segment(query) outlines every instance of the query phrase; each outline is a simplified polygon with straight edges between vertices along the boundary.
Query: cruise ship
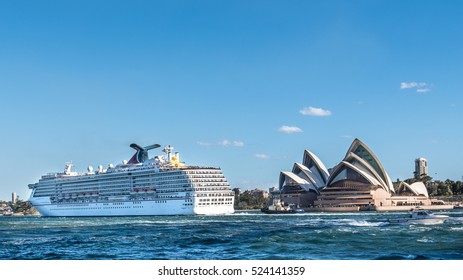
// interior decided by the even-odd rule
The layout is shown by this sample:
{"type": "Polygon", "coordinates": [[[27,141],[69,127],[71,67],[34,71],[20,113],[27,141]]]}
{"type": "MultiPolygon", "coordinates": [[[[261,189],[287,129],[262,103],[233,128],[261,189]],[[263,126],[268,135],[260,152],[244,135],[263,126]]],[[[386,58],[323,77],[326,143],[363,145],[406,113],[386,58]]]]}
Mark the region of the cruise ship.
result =
{"type": "Polygon", "coordinates": [[[162,155],[149,158],[148,151],[160,147],[159,143],[144,147],[135,144],[129,146],[137,151],[129,161],[124,160],[121,164],[115,166],[111,164],[105,170],[101,164],[96,172],[90,165],[85,174],[72,171],[72,163],[67,163],[63,172],[46,174],[42,176],[37,183],[30,184],[31,194],[29,200],[42,216],[66,217],[71,216],[135,216],[158,215],[218,215],[234,213],[234,194],[220,168],[193,166],[186,165],[180,161],[179,152],[173,153],[173,148],[169,145],[164,148],[162,155]]]}

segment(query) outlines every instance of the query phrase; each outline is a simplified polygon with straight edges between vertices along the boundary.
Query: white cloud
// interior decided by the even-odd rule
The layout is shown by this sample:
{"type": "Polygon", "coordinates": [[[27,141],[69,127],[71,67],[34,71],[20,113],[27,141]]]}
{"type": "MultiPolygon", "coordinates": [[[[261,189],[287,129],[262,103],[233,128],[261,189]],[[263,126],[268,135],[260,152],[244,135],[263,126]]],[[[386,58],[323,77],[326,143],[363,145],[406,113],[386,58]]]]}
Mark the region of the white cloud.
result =
{"type": "Polygon", "coordinates": [[[298,127],[292,126],[287,126],[285,125],[281,127],[277,130],[280,132],[290,134],[296,133],[300,133],[304,131],[298,127]]]}
{"type": "Polygon", "coordinates": [[[225,139],[224,140],[214,143],[198,141],[197,144],[201,146],[215,146],[232,147],[244,147],[244,145],[245,145],[243,141],[232,141],[225,139]]]}
{"type": "Polygon", "coordinates": [[[428,88],[418,88],[416,91],[416,92],[421,93],[425,93],[430,91],[430,89],[428,88]]]}
{"type": "Polygon", "coordinates": [[[240,141],[233,141],[233,145],[237,147],[244,147],[245,143],[244,145],[244,142],[240,141]]]}
{"type": "Polygon", "coordinates": [[[416,92],[419,93],[425,93],[431,91],[428,84],[424,82],[401,82],[400,85],[400,89],[416,89],[416,92]]]}
{"type": "Polygon", "coordinates": [[[400,84],[400,88],[402,89],[406,89],[413,88],[418,86],[418,83],[416,82],[401,82],[400,84]]]}
{"type": "Polygon", "coordinates": [[[234,141],[224,140],[222,141],[221,141],[219,145],[226,147],[230,146],[237,147],[242,147],[244,146],[244,142],[240,141],[234,141]]]}
{"type": "Polygon", "coordinates": [[[305,107],[298,112],[302,114],[303,115],[320,116],[330,116],[332,113],[328,110],[323,109],[321,108],[309,107],[305,107]]]}
{"type": "Polygon", "coordinates": [[[262,154],[255,154],[256,159],[257,158],[264,159],[271,159],[271,156],[270,155],[262,154]]]}

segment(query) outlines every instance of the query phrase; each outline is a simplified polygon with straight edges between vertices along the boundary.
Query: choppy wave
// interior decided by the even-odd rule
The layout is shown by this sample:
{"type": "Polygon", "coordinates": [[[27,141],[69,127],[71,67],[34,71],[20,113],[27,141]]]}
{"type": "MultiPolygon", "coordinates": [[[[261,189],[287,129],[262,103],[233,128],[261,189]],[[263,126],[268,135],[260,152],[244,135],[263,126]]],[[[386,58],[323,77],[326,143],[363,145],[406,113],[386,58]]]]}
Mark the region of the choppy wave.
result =
{"type": "Polygon", "coordinates": [[[463,223],[463,217],[449,217],[446,222],[449,223],[463,223]]]}
{"type": "Polygon", "coordinates": [[[427,257],[422,255],[414,255],[396,254],[392,253],[394,254],[384,255],[382,255],[378,257],[374,258],[377,260],[427,260],[431,259],[427,257]]]}
{"type": "Polygon", "coordinates": [[[125,217],[105,218],[40,218],[14,217],[6,219],[0,218],[0,259],[185,259],[189,260],[212,259],[397,259],[463,259],[463,244],[460,232],[463,231],[463,213],[448,211],[449,221],[439,225],[390,225],[386,222],[388,218],[397,217],[396,213],[307,213],[300,215],[268,215],[257,212],[238,212],[234,214],[221,216],[125,217]]]}
{"type": "Polygon", "coordinates": [[[427,237],[423,237],[419,239],[417,239],[417,242],[426,243],[431,243],[436,242],[432,239],[427,237]]]}
{"type": "Polygon", "coordinates": [[[378,227],[383,226],[389,224],[386,222],[372,222],[364,220],[355,220],[350,223],[349,224],[353,226],[362,227],[378,227]]]}

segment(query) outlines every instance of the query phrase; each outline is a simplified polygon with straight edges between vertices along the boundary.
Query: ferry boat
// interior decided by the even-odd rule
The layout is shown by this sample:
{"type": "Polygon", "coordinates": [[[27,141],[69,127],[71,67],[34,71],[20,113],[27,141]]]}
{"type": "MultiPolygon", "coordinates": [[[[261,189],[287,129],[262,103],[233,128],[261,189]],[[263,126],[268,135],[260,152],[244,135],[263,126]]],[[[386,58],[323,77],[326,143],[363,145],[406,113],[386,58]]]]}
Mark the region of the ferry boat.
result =
{"type": "Polygon", "coordinates": [[[428,224],[426,225],[435,224],[441,224],[445,222],[449,217],[450,216],[444,215],[436,215],[434,214],[430,211],[419,208],[415,208],[410,210],[410,213],[408,217],[399,218],[393,219],[388,219],[389,223],[394,224],[404,224],[402,223],[411,224],[428,224]]]}
{"type": "Polygon", "coordinates": [[[54,216],[58,217],[77,216],[133,216],[156,215],[214,215],[229,214],[234,212],[234,195],[227,180],[224,176],[220,168],[211,167],[189,166],[181,162],[178,152],[173,154],[173,148],[169,145],[163,149],[164,154],[149,159],[148,151],[160,147],[159,143],[144,147],[135,144],[129,146],[137,151],[129,161],[124,160],[121,164],[115,166],[111,164],[105,170],[101,164],[96,172],[90,165],[85,173],[79,173],[72,171],[72,163],[67,163],[63,172],[43,175],[37,183],[30,184],[31,194],[29,200],[42,216],[54,216]]]}
{"type": "Polygon", "coordinates": [[[301,208],[298,208],[295,204],[291,204],[285,205],[284,204],[280,199],[274,199],[273,203],[269,206],[261,209],[262,212],[268,214],[298,214],[306,212],[301,208]]]}

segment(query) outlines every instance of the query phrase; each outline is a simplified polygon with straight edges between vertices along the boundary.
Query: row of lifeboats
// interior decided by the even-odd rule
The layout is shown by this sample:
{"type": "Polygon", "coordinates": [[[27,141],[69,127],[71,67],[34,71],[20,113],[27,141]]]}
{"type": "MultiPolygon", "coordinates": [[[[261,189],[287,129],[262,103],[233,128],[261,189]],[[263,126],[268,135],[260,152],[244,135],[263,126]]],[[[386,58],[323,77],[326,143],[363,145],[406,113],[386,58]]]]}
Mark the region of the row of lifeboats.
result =
{"type": "Polygon", "coordinates": [[[58,198],[62,198],[79,197],[95,197],[100,195],[99,192],[82,192],[80,193],[74,193],[56,194],[51,197],[51,199],[58,198]]]}
{"type": "Polygon", "coordinates": [[[147,193],[154,193],[156,192],[156,188],[135,188],[129,193],[132,194],[138,194],[142,193],[140,194],[147,193]]]}

